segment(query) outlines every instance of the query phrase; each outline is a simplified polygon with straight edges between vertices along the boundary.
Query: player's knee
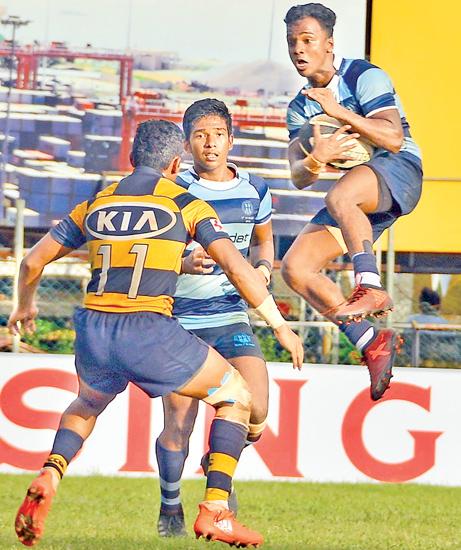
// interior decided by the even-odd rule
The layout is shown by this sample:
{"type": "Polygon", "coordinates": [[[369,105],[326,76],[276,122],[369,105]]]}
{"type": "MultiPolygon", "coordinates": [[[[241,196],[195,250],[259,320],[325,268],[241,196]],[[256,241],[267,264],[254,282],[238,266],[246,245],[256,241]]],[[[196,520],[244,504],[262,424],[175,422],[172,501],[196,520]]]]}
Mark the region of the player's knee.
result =
{"type": "Polygon", "coordinates": [[[71,414],[84,418],[88,418],[94,416],[98,416],[107,406],[111,400],[102,397],[98,397],[94,395],[79,395],[69,407],[66,411],[71,414]]]}
{"type": "Polygon", "coordinates": [[[286,257],[282,260],[281,273],[283,279],[289,287],[296,291],[302,292],[309,286],[310,280],[316,273],[311,269],[307,263],[304,263],[297,258],[286,257]]]}
{"type": "Polygon", "coordinates": [[[361,203],[362,197],[348,188],[334,186],[329,190],[325,199],[325,205],[331,216],[336,219],[339,216],[346,212],[350,211],[351,206],[357,206],[361,203]]]}
{"type": "Polygon", "coordinates": [[[343,212],[343,210],[348,209],[354,201],[353,197],[348,197],[343,191],[338,188],[332,188],[328,193],[325,198],[325,204],[327,209],[331,216],[335,218],[343,212]]]}
{"type": "Polygon", "coordinates": [[[283,258],[281,263],[280,272],[284,281],[289,285],[290,285],[291,281],[291,269],[290,271],[291,266],[289,261],[287,259],[283,258]]]}
{"type": "Polygon", "coordinates": [[[301,275],[302,271],[299,270],[298,264],[297,260],[292,258],[288,256],[282,259],[281,272],[282,277],[288,286],[292,288],[296,288],[300,283],[301,275]]]}
{"type": "Polygon", "coordinates": [[[204,401],[214,406],[216,410],[216,417],[238,423],[248,427],[251,409],[251,395],[246,382],[236,369],[232,368],[228,373],[222,385],[207,397],[204,401]]]}
{"type": "Polygon", "coordinates": [[[266,421],[268,411],[268,400],[267,395],[261,395],[257,392],[253,390],[252,397],[251,409],[250,418],[250,424],[260,424],[266,421]]]}

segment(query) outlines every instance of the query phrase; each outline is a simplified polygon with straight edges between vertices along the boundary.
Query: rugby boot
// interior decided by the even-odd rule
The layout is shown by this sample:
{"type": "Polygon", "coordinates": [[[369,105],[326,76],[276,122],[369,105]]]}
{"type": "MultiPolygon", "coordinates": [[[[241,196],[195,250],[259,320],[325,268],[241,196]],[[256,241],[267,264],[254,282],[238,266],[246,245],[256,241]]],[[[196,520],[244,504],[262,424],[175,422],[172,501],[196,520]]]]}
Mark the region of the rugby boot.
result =
{"type": "Polygon", "coordinates": [[[33,546],[39,541],[43,534],[44,530],[44,523],[50,509],[53,498],[56,492],[53,485],[53,473],[45,468],[32,482],[27,492],[26,496],[17,513],[15,521],[15,531],[21,543],[27,546],[33,546]]]}
{"type": "Polygon", "coordinates": [[[184,513],[181,503],[179,509],[173,513],[160,510],[157,526],[158,533],[160,537],[183,537],[188,536],[185,527],[184,513]]]}
{"type": "Polygon", "coordinates": [[[373,316],[378,317],[386,315],[389,311],[393,309],[393,303],[388,293],[382,288],[377,288],[357,285],[351,295],[345,303],[338,306],[334,312],[333,315],[337,322],[341,324],[355,321],[359,321],[368,316],[373,316]]]}
{"type": "Polygon", "coordinates": [[[194,525],[194,531],[197,538],[203,537],[208,540],[215,540],[239,547],[245,548],[251,546],[258,547],[262,545],[264,540],[261,534],[255,531],[249,529],[237,521],[233,513],[229,510],[224,508],[218,509],[211,509],[207,503],[199,503],[199,513],[194,525]]]}
{"type": "Polygon", "coordinates": [[[372,342],[363,350],[362,363],[367,366],[370,377],[370,389],[371,399],[375,401],[380,399],[389,386],[392,375],[393,362],[396,354],[399,350],[401,340],[393,329],[380,329],[372,342]]]}
{"type": "MultiPolygon", "coordinates": [[[[238,501],[235,488],[233,482],[231,486],[231,491],[228,498],[228,505],[229,509],[233,512],[234,516],[237,517],[238,507],[238,501]]],[[[206,476],[208,471],[209,459],[209,453],[207,452],[204,456],[203,454],[200,464],[202,468],[204,475],[206,476]]]]}

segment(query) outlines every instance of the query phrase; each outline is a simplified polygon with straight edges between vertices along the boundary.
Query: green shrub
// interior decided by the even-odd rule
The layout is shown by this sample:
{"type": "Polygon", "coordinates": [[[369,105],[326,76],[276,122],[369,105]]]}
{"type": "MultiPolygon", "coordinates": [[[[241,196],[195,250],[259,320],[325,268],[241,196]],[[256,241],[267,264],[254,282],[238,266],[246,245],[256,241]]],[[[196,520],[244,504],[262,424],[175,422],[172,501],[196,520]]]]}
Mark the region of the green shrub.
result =
{"type": "Polygon", "coordinates": [[[36,331],[31,335],[24,335],[22,339],[26,343],[45,352],[60,354],[70,354],[74,353],[74,347],[75,331],[55,321],[47,319],[38,319],[36,322],[36,331]]]}

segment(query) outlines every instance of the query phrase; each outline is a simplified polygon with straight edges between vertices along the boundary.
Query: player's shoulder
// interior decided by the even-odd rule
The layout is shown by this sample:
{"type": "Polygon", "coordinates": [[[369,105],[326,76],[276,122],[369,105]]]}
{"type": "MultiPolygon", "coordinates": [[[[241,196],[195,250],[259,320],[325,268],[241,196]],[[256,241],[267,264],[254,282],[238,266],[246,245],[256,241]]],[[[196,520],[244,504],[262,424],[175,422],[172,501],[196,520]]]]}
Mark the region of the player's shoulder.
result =
{"type": "Polygon", "coordinates": [[[174,202],[180,211],[186,210],[183,215],[194,218],[198,215],[201,216],[209,214],[210,208],[212,214],[213,212],[211,208],[206,201],[198,197],[190,192],[180,184],[179,184],[177,179],[177,183],[171,182],[172,185],[171,190],[173,195],[174,191],[174,197],[172,196],[174,202]]]}
{"type": "Polygon", "coordinates": [[[301,92],[309,86],[307,83],[290,102],[287,109],[286,116],[286,122],[290,141],[296,138],[300,129],[309,117],[306,111],[306,107],[309,101],[307,97],[301,92]]]}
{"type": "MultiPolygon", "coordinates": [[[[253,187],[256,191],[258,195],[260,200],[262,200],[269,190],[268,185],[264,178],[256,174],[252,173],[245,172],[245,177],[247,177],[248,184],[253,187]]],[[[240,177],[241,172],[239,172],[240,177]]]]}
{"type": "Polygon", "coordinates": [[[339,67],[338,72],[341,76],[355,71],[360,72],[364,72],[367,70],[374,68],[379,68],[369,61],[364,59],[356,58],[343,58],[339,67]]]}
{"type": "Polygon", "coordinates": [[[98,193],[95,194],[95,197],[98,198],[112,195],[115,191],[117,188],[119,184],[119,182],[113,182],[115,183],[111,184],[98,192],[98,193]]]}
{"type": "Polygon", "coordinates": [[[120,182],[115,182],[89,197],[87,200],[82,202],[78,206],[81,210],[85,209],[89,209],[97,200],[99,205],[101,201],[104,202],[104,199],[113,195],[117,188],[120,182]]]}
{"type": "Polygon", "coordinates": [[[188,190],[190,186],[198,180],[199,176],[190,168],[189,168],[179,173],[176,177],[176,184],[184,189],[188,190]]]}
{"type": "Polygon", "coordinates": [[[155,188],[154,194],[159,195],[170,198],[179,205],[186,201],[187,203],[197,199],[192,195],[188,192],[187,188],[180,184],[178,180],[174,181],[167,178],[161,178],[158,182],[155,188]]]}
{"type": "Polygon", "coordinates": [[[304,107],[306,100],[306,96],[302,94],[302,90],[306,89],[305,88],[304,86],[290,102],[289,102],[287,110],[288,113],[293,112],[299,113],[302,114],[304,113],[304,107]]]}
{"type": "Polygon", "coordinates": [[[180,195],[178,196],[176,201],[179,206],[183,208],[194,201],[198,201],[195,203],[198,205],[206,201],[204,199],[196,195],[197,188],[193,184],[197,182],[200,178],[192,168],[188,168],[176,176],[176,184],[182,191],[180,195]]]}
{"type": "Polygon", "coordinates": [[[379,78],[386,75],[385,71],[376,65],[364,59],[343,59],[339,72],[339,76],[344,80],[351,90],[356,90],[358,81],[364,79],[372,79],[379,78]]]}

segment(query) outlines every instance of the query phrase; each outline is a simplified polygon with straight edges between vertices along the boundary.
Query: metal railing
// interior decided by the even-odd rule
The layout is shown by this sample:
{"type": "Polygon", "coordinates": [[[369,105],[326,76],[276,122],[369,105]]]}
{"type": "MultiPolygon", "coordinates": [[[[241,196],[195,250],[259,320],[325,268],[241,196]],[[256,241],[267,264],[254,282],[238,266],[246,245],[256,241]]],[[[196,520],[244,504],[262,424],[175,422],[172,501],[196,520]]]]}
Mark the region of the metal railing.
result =
{"type": "MultiPolygon", "coordinates": [[[[461,368],[461,325],[455,324],[433,324],[395,323],[393,327],[403,339],[395,361],[397,366],[461,368]]],[[[288,321],[289,326],[298,333],[304,343],[305,352],[308,362],[316,362],[326,364],[360,364],[360,355],[340,332],[337,326],[330,322],[324,321],[288,321]]],[[[270,360],[283,361],[285,356],[282,350],[275,342],[275,338],[270,330],[264,322],[259,320],[251,322],[256,332],[261,337],[273,339],[274,343],[268,347],[279,352],[270,360]]]]}

